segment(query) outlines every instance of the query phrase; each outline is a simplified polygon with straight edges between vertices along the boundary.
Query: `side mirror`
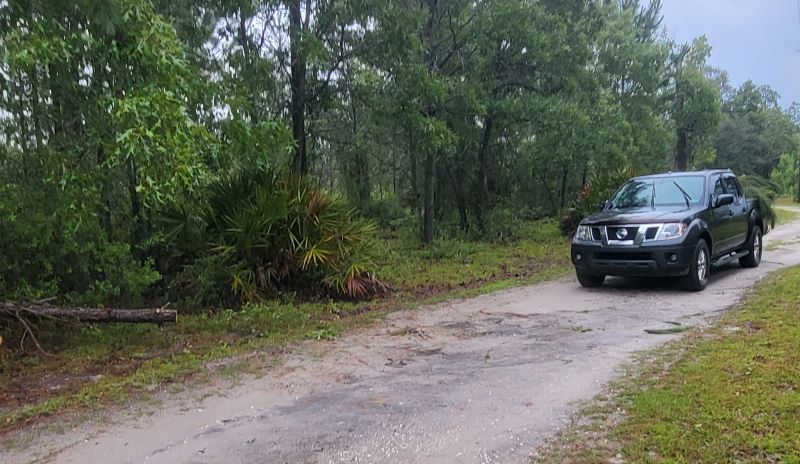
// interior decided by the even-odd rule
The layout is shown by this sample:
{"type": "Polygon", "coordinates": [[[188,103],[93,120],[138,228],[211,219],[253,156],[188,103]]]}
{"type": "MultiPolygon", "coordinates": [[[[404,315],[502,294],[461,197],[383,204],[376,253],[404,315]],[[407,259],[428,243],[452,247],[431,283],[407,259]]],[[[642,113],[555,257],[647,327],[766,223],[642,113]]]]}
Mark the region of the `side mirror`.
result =
{"type": "Polygon", "coordinates": [[[610,205],[610,201],[608,200],[604,200],[599,204],[599,208],[600,210],[604,210],[610,205]]]}
{"type": "Polygon", "coordinates": [[[734,195],[730,194],[722,194],[717,196],[715,202],[714,207],[716,208],[734,203],[735,198],[734,195]]]}

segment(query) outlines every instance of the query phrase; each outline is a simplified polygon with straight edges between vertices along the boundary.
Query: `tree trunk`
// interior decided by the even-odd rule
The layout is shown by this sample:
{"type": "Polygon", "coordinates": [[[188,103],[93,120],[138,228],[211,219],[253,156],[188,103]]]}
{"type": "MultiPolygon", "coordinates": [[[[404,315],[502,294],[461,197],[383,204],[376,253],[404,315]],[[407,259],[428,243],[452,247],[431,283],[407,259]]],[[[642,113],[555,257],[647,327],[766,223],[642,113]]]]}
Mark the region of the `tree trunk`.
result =
{"type": "Polygon", "coordinates": [[[549,202],[553,212],[556,212],[557,205],[554,198],[551,190],[551,186],[549,186],[547,180],[540,171],[537,171],[536,174],[539,178],[541,186],[544,190],[546,192],[547,198],[549,202]]]}
{"type": "MultiPolygon", "coordinates": [[[[357,142],[351,145],[353,148],[354,160],[356,203],[359,207],[363,207],[371,198],[371,185],[369,175],[369,159],[367,154],[357,142]]],[[[351,93],[350,100],[351,102],[352,136],[354,140],[358,140],[357,136],[358,132],[358,116],[355,99],[351,93]]]]}
{"type": "Polygon", "coordinates": [[[676,153],[675,162],[674,166],[676,171],[686,171],[688,164],[688,137],[686,131],[679,129],[677,132],[676,153]]]}
{"type": "Polygon", "coordinates": [[[423,241],[428,244],[434,239],[435,233],[434,226],[435,204],[436,163],[434,152],[430,151],[426,154],[425,165],[424,206],[423,229],[423,241]]]}
{"type": "Polygon", "coordinates": [[[106,237],[109,241],[113,241],[113,230],[111,213],[110,194],[109,184],[110,172],[106,164],[106,157],[103,147],[98,148],[97,163],[101,173],[100,183],[101,211],[100,218],[101,226],[106,233],[106,237]]]}
{"type": "Polygon", "coordinates": [[[24,304],[12,302],[0,303],[0,316],[9,317],[33,317],[70,320],[89,323],[96,322],[109,323],[113,322],[128,323],[175,323],[177,319],[177,311],[157,308],[147,309],[107,309],[72,307],[60,307],[45,305],[24,304]]]}
{"type": "Polygon", "coordinates": [[[796,194],[795,198],[797,202],[800,202],[800,156],[797,163],[798,167],[797,188],[796,194]]]}
{"type": "MultiPolygon", "coordinates": [[[[688,164],[688,130],[684,127],[680,127],[680,121],[678,121],[678,126],[676,129],[676,147],[674,169],[678,171],[686,171],[688,164]]],[[[684,102],[684,96],[680,89],[678,89],[675,98],[675,106],[678,112],[682,110],[684,102]]]]}
{"type": "MultiPolygon", "coordinates": [[[[253,56],[254,52],[259,54],[259,50],[254,50],[254,46],[248,34],[247,19],[251,13],[252,3],[248,9],[243,0],[239,0],[238,10],[239,22],[237,41],[242,50],[242,54],[244,58],[244,66],[248,69],[253,70],[253,56]]],[[[257,125],[260,119],[258,109],[258,103],[256,97],[251,91],[246,94],[249,105],[247,113],[251,120],[252,125],[257,125]]]]}
{"type": "Polygon", "coordinates": [[[480,232],[485,232],[484,210],[488,196],[488,157],[493,128],[493,120],[490,114],[485,120],[483,133],[478,153],[477,180],[478,184],[475,194],[475,214],[477,226],[480,232]]]}
{"type": "Polygon", "coordinates": [[[293,163],[293,171],[298,174],[306,174],[308,170],[306,148],[305,109],[306,76],[307,68],[306,59],[302,44],[303,24],[301,12],[301,0],[291,0],[289,4],[289,26],[291,70],[290,82],[291,90],[291,108],[292,130],[297,145],[293,163]]]}
{"type": "Polygon", "coordinates": [[[462,186],[458,178],[454,174],[448,163],[444,163],[445,170],[452,186],[456,200],[459,216],[459,223],[461,231],[468,231],[469,225],[467,207],[467,203],[462,186]]]}
{"type": "Polygon", "coordinates": [[[562,175],[560,191],[560,208],[563,209],[566,205],[566,197],[567,183],[569,172],[568,165],[565,164],[562,169],[562,175]]]}
{"type": "Polygon", "coordinates": [[[420,202],[417,167],[418,163],[416,145],[415,147],[413,135],[409,130],[409,139],[408,143],[409,157],[411,201],[413,205],[413,210],[419,220],[420,218],[420,202]]]}
{"type": "Polygon", "coordinates": [[[137,176],[137,171],[135,163],[130,157],[127,162],[128,189],[130,198],[131,212],[134,222],[131,237],[131,246],[134,256],[141,258],[138,248],[146,234],[145,223],[145,219],[142,210],[142,205],[136,188],[138,183],[137,176]]]}
{"type": "Polygon", "coordinates": [[[588,169],[588,162],[585,162],[583,170],[581,180],[581,185],[580,192],[582,193],[586,187],[587,183],[588,169]]]}

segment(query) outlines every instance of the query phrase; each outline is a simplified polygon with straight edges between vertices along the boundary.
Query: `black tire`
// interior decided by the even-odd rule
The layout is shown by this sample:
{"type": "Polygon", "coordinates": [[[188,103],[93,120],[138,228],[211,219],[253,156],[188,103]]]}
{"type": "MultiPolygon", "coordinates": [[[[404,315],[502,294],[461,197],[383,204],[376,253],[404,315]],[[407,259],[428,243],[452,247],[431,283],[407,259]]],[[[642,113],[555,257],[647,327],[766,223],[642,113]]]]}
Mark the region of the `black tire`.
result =
{"type": "Polygon", "coordinates": [[[707,243],[704,239],[700,239],[695,248],[692,258],[689,274],[683,277],[681,282],[683,287],[687,290],[692,291],[702,291],[706,287],[711,266],[710,252],[707,243]]]}
{"type": "Polygon", "coordinates": [[[605,279],[606,275],[594,275],[590,274],[576,273],[578,280],[582,287],[593,288],[600,287],[603,283],[605,279]]]}
{"type": "Polygon", "coordinates": [[[763,249],[763,236],[761,228],[757,225],[754,225],[751,235],[744,250],[748,252],[747,255],[739,259],[739,262],[742,267],[749,268],[754,268],[759,266],[761,260],[763,249]]]}

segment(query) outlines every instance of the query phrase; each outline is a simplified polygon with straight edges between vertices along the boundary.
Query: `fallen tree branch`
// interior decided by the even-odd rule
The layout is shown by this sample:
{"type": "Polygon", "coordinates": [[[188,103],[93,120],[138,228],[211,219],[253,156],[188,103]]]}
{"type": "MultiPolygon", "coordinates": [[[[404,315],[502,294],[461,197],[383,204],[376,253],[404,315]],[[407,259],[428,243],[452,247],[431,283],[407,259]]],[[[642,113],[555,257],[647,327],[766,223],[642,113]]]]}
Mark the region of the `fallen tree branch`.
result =
{"type": "Polygon", "coordinates": [[[69,321],[70,320],[89,323],[155,323],[159,324],[166,323],[175,323],[177,319],[177,311],[162,308],[128,309],[93,308],[75,307],[63,307],[41,304],[10,302],[2,302],[0,306],[0,317],[18,318],[25,317],[49,318],[69,321]]]}
{"type": "Polygon", "coordinates": [[[16,318],[22,326],[24,330],[22,335],[20,339],[20,349],[24,352],[24,343],[26,335],[30,337],[37,349],[40,353],[46,356],[52,356],[52,354],[46,351],[41,345],[35,335],[30,325],[25,318],[20,315],[18,311],[15,314],[16,318]]]}

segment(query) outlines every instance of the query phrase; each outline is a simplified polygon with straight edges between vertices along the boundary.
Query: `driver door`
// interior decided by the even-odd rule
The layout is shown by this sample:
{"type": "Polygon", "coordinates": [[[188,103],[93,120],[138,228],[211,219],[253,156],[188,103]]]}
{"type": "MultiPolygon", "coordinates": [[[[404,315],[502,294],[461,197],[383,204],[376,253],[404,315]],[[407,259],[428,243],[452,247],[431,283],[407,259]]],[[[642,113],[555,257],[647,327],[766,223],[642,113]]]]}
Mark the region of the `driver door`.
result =
{"type": "Polygon", "coordinates": [[[731,175],[727,175],[723,177],[723,182],[726,192],[735,195],[735,199],[734,203],[730,205],[731,227],[731,240],[730,247],[737,249],[743,245],[747,239],[748,229],[747,204],[742,190],[735,177],[731,175]]]}
{"type": "Polygon", "coordinates": [[[713,243],[713,253],[714,257],[724,254],[732,249],[733,231],[733,221],[731,205],[724,205],[719,207],[715,207],[717,197],[725,193],[729,193],[725,189],[722,176],[717,176],[712,178],[714,183],[714,190],[711,197],[711,213],[712,217],[709,226],[709,231],[711,235],[713,243]]]}

